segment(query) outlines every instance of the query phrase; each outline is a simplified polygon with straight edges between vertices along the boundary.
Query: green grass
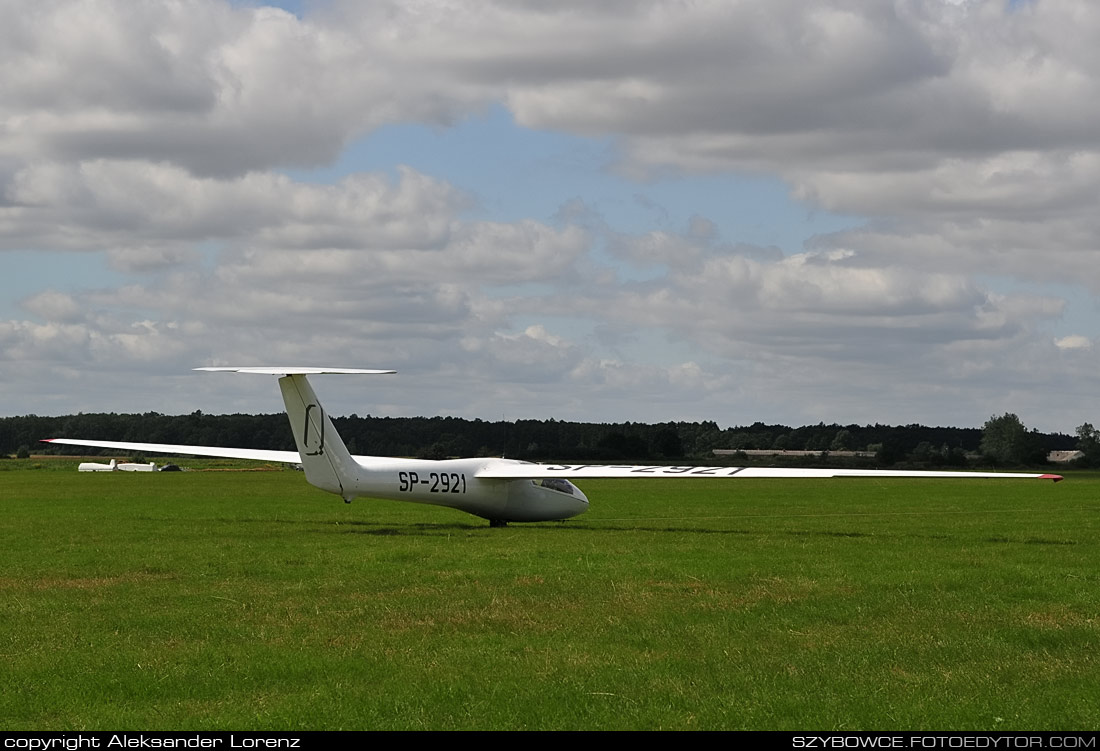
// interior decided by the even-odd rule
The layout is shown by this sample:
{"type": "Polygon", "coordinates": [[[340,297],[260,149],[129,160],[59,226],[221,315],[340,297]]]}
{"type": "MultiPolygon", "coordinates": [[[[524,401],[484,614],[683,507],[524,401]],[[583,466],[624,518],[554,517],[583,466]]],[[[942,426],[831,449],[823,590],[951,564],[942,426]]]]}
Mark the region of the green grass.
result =
{"type": "Polygon", "coordinates": [[[593,510],[573,521],[490,529],[482,520],[446,509],[361,499],[350,505],[307,486],[300,472],[77,474],[74,461],[0,461],[0,588],[0,722],[6,729],[875,729],[1099,729],[1100,689],[1100,474],[1074,474],[1063,483],[985,480],[644,480],[583,482],[593,510]]]}

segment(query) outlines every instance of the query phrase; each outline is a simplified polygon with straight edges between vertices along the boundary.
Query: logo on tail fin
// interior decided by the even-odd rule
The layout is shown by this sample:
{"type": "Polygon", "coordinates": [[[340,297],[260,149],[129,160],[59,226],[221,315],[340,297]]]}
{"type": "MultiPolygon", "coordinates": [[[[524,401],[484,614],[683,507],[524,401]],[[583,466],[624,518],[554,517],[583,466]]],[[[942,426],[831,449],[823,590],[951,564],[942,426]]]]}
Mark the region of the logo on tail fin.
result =
{"type": "Polygon", "coordinates": [[[307,451],[306,456],[319,456],[324,454],[324,426],[325,422],[323,409],[317,404],[310,404],[306,406],[305,415],[305,422],[303,434],[303,446],[309,449],[310,419],[310,411],[316,408],[320,414],[318,433],[318,443],[316,451],[307,451]]]}

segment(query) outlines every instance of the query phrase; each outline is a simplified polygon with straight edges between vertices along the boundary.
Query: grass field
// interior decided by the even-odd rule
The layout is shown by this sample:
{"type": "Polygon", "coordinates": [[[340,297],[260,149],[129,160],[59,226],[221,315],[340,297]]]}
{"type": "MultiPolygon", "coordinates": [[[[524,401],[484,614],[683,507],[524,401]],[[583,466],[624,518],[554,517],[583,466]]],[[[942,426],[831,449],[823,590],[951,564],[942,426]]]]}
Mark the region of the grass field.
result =
{"type": "Polygon", "coordinates": [[[644,480],[583,482],[593,509],[573,521],[490,529],[483,520],[445,509],[362,499],[350,505],[311,488],[293,471],[77,474],[73,462],[0,460],[0,665],[0,727],[12,729],[1099,729],[1100,716],[1100,474],[1074,474],[1062,483],[989,480],[644,480]]]}

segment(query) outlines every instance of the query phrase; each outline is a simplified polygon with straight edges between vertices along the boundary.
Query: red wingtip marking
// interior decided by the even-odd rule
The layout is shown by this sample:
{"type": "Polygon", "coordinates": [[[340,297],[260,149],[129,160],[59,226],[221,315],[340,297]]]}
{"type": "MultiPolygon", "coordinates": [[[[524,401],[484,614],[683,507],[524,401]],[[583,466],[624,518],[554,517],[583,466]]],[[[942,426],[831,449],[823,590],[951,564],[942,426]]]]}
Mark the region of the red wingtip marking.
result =
{"type": "Polygon", "coordinates": [[[1045,474],[1041,475],[1039,479],[1049,479],[1055,481],[1053,482],[1058,482],[1064,480],[1063,476],[1051,474],[1045,474]]]}

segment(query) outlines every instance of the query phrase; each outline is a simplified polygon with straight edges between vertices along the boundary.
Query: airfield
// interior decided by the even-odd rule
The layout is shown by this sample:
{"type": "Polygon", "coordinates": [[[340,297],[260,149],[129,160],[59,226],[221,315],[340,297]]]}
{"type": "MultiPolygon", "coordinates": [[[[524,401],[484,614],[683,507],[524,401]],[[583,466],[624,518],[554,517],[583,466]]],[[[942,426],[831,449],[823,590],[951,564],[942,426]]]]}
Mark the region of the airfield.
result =
{"type": "MultiPolygon", "coordinates": [[[[1065,482],[921,479],[740,480],[589,480],[581,483],[592,510],[576,519],[491,529],[482,520],[446,508],[360,499],[349,505],[310,486],[292,470],[77,474],[75,459],[1,460],[0,632],[6,676],[0,687],[0,714],[7,730],[142,729],[810,729],[1097,730],[1100,722],[1100,473],[1068,473],[1065,482]]],[[[247,463],[172,459],[188,466],[231,469],[247,463]]]]}

